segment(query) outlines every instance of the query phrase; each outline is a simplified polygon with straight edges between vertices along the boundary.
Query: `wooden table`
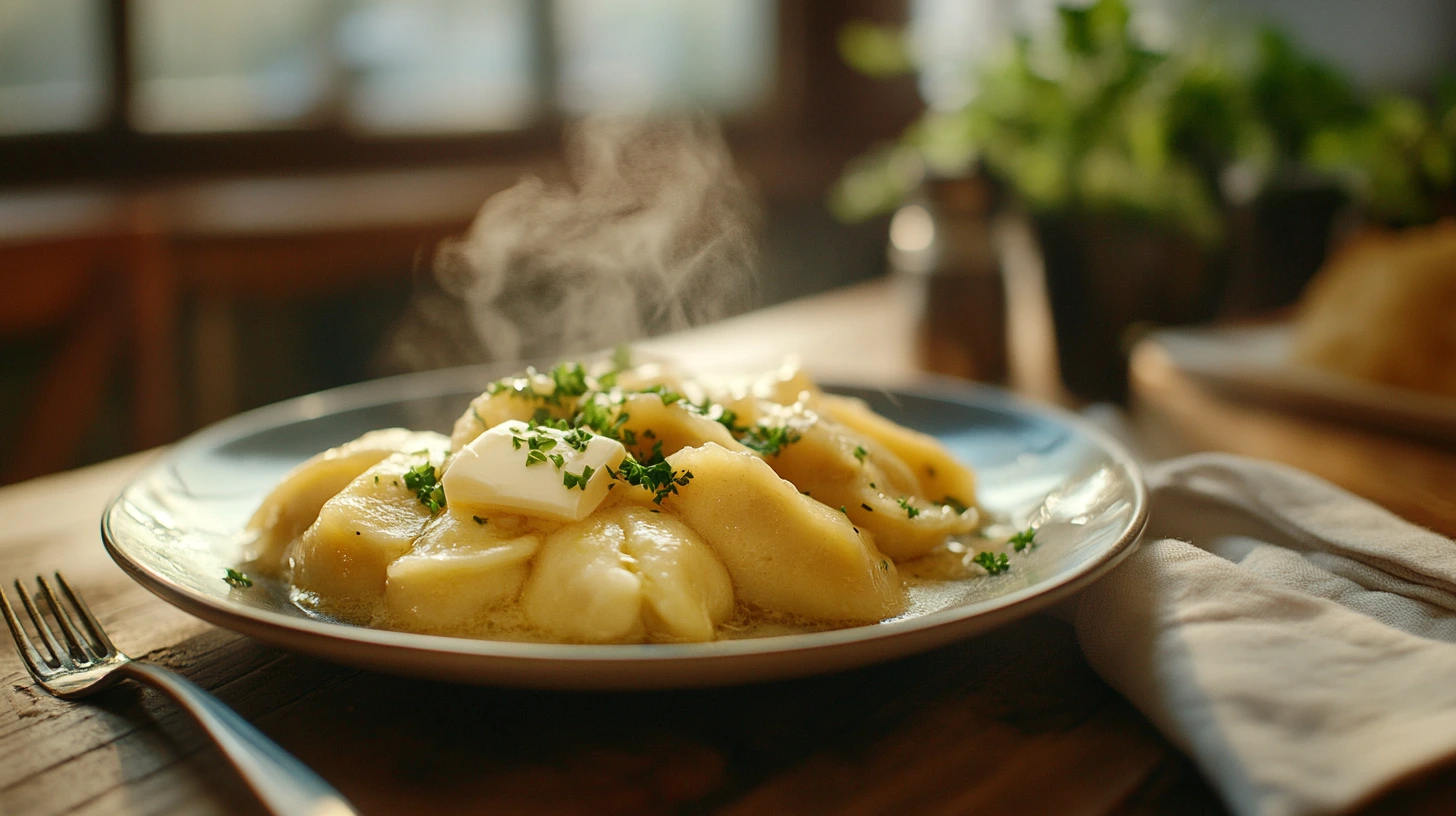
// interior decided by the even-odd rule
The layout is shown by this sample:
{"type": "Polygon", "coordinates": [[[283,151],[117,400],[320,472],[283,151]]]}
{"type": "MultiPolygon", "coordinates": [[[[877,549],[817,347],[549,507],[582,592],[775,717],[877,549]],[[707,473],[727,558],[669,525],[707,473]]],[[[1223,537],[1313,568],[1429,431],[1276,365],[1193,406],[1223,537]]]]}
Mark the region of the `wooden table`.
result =
{"type": "MultiPolygon", "coordinates": [[[[1193,766],[1088,668],[1067,623],[1041,614],[981,637],[910,659],[826,677],[736,688],[662,693],[559,693],[465,687],[378,675],[280,651],[188,617],[131,583],[106,557],[96,534],[97,519],[105,503],[153,453],[0,489],[0,577],[61,568],[81,590],[124,651],[176,669],[209,689],[333,783],[365,813],[1020,813],[1131,814],[1223,812],[1193,766]]],[[[155,693],[126,683],[83,704],[59,702],[34,688],[14,652],[0,647],[0,812],[13,816],[75,812],[105,814],[256,813],[258,805],[196,728],[155,693]]],[[[682,344],[708,362],[725,347],[745,355],[800,350],[809,365],[831,373],[853,360],[854,373],[901,377],[912,354],[912,306],[905,291],[876,283],[751,314],[695,333],[682,344]]],[[[1439,786],[1382,803],[1406,812],[1441,801],[1439,786]]]]}

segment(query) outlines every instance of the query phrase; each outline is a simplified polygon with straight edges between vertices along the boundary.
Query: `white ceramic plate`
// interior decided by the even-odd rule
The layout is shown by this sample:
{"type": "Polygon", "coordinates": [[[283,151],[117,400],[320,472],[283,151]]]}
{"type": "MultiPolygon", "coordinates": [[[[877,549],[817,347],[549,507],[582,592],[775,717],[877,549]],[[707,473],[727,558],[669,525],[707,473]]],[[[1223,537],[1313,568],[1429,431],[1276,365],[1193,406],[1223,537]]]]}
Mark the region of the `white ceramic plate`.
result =
{"type": "Polygon", "coordinates": [[[1052,604],[1096,579],[1134,549],[1146,519],[1146,492],[1136,464],[1114,441],[1072,415],[1028,405],[997,390],[932,381],[919,389],[888,392],[849,387],[832,389],[866,398],[884,415],[938,437],[978,471],[982,504],[1014,522],[1037,524],[1037,548],[1014,556],[1010,573],[957,583],[905,616],[873,625],[824,632],[711,643],[591,646],[503,642],[420,635],[366,628],[306,614],[289,602],[285,585],[260,578],[251,589],[232,589],[222,579],[225,567],[237,565],[239,531],[264,494],[287,469],[315,453],[374,428],[393,426],[445,430],[472,397],[503,371],[480,366],[386,379],[311,395],[237,416],[183,440],[129,485],[102,517],[102,534],[112,558],[144,587],[189,613],[277,646],[384,672],[488,684],[581,689],[657,688],[720,685],[823,673],[909,655],[999,626],[1052,604]]]}
{"type": "Polygon", "coordinates": [[[1266,325],[1162,330],[1153,334],[1146,341],[1162,349],[1176,368],[1235,395],[1394,431],[1456,443],[1456,399],[1372,382],[1291,362],[1292,327],[1286,323],[1266,325]]]}

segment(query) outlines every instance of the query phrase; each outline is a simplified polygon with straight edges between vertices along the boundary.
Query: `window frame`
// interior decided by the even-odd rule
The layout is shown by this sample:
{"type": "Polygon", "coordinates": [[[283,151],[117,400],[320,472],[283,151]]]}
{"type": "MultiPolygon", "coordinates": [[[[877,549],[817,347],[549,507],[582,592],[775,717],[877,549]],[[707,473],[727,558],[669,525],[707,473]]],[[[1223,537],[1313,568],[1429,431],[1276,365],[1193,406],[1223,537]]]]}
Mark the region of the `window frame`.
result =
{"type": "MultiPolygon", "coordinates": [[[[558,152],[565,120],[554,101],[557,84],[550,2],[535,2],[538,64],[535,72],[543,88],[543,111],[525,128],[472,133],[370,134],[346,126],[342,110],[328,111],[323,124],[297,128],[191,133],[142,132],[131,125],[129,114],[133,81],[131,46],[132,4],[127,0],[104,0],[107,99],[98,125],[85,131],[0,135],[0,185],[72,182],[90,180],[120,181],[161,177],[274,173],[395,165],[528,160],[558,152]]],[[[805,59],[795,48],[819,13],[805,0],[781,0],[776,4],[775,67],[766,99],[749,112],[727,116],[723,126],[732,142],[766,143],[776,134],[799,133],[804,122],[805,59]]]]}

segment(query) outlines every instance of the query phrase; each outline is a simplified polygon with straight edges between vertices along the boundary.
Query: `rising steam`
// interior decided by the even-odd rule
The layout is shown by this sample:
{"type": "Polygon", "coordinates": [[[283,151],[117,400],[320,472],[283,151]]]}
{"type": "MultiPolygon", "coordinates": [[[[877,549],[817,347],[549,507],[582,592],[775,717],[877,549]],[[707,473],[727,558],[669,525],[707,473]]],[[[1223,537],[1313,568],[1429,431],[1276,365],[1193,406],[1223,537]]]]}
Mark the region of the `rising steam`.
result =
{"type": "Polygon", "coordinates": [[[731,157],[716,127],[702,118],[665,121],[588,120],[567,130],[567,183],[553,185],[533,176],[487,200],[466,235],[440,245],[434,258],[432,286],[418,293],[397,335],[394,355],[411,368],[428,368],[467,362],[524,359],[583,353],[654,334],[682,329],[745,310],[751,304],[756,256],[757,207],[745,184],[735,175],[731,157]]]}

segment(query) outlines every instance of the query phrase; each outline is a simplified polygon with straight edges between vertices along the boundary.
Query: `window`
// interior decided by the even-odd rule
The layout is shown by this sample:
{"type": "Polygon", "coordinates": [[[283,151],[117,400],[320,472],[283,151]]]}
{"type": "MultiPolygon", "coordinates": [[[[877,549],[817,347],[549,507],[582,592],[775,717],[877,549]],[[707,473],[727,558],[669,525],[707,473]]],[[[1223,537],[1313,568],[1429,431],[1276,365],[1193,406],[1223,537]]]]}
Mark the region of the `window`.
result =
{"type": "Polygon", "coordinates": [[[738,112],[760,103],[774,73],[774,7],[764,0],[560,0],[556,6],[556,37],[560,59],[560,103],[565,112],[579,114],[604,110],[630,112],[698,104],[722,112],[738,112]]]}
{"type": "Polygon", "coordinates": [[[556,113],[657,110],[693,105],[724,113],[744,112],[767,100],[775,74],[777,6],[772,0],[284,0],[7,0],[0,4],[0,128],[9,133],[85,129],[105,120],[108,96],[108,14],[113,8],[126,15],[125,61],[131,68],[128,109],[115,117],[140,134],[186,134],[325,129],[380,136],[476,133],[524,129],[556,113]]]}
{"type": "Polygon", "coordinates": [[[337,28],[336,42],[350,82],[346,109],[351,123],[362,131],[397,133],[506,130],[526,126],[539,114],[543,89],[536,75],[537,51],[530,0],[362,0],[352,3],[337,28]]]}
{"type": "Polygon", "coordinates": [[[108,101],[105,23],[100,4],[94,0],[5,0],[0,3],[0,134],[21,134],[79,130],[97,126],[105,118],[108,101]]]}
{"type": "Polygon", "coordinates": [[[136,129],[149,132],[250,130],[303,125],[320,118],[328,94],[331,69],[327,48],[323,48],[329,6],[325,0],[134,0],[131,50],[136,74],[130,119],[136,129]]]}

